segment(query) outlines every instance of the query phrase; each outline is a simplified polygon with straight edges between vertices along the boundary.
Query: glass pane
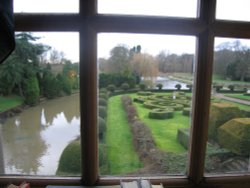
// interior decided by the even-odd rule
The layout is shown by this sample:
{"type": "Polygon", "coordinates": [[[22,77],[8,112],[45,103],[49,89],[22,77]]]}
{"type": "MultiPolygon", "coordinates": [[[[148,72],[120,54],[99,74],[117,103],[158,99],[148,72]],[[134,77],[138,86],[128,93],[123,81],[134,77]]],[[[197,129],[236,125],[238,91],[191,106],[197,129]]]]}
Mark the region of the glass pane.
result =
{"type": "Polygon", "coordinates": [[[209,127],[209,137],[207,145],[206,162],[206,173],[238,173],[249,172],[250,132],[250,70],[250,40],[244,40],[224,38],[216,38],[215,45],[213,79],[211,104],[210,108],[209,127]]]}
{"type": "Polygon", "coordinates": [[[225,0],[217,0],[216,14],[216,18],[218,19],[231,20],[246,21],[250,21],[250,15],[248,14],[250,5],[250,1],[248,0],[229,0],[231,1],[225,0]]]}
{"type": "Polygon", "coordinates": [[[79,11],[79,0],[14,0],[14,12],[17,13],[78,13],[79,11]]]}
{"type": "Polygon", "coordinates": [[[0,174],[32,175],[80,175],[80,161],[81,157],[80,148],[80,126],[79,103],[79,92],[78,72],[79,68],[78,57],[67,51],[69,44],[74,51],[79,51],[78,42],[79,40],[78,33],[16,33],[16,49],[12,54],[0,67],[0,131],[0,159],[1,165],[0,174]],[[58,38],[64,38],[63,42],[58,43],[58,38]],[[72,38],[72,40],[67,39],[72,38]]]}
{"type": "Polygon", "coordinates": [[[99,166],[101,175],[134,175],[167,174],[176,175],[185,174],[188,154],[191,106],[193,77],[193,72],[195,45],[195,37],[185,36],[176,36],[156,35],[107,33],[98,35],[98,54],[99,76],[99,166]]]}
{"type": "Polygon", "coordinates": [[[197,14],[197,0],[153,0],[155,1],[149,0],[98,0],[98,13],[111,14],[121,14],[142,15],[164,16],[181,17],[197,17],[196,12],[197,14]]]}

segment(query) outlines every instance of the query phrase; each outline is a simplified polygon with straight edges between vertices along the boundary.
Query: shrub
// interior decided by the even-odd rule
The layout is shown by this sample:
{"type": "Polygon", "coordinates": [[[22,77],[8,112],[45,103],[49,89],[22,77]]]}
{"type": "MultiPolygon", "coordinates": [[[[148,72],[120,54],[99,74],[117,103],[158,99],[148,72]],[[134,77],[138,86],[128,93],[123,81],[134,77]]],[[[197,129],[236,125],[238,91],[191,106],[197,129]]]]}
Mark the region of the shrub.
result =
{"type": "Polygon", "coordinates": [[[186,87],[190,89],[188,90],[192,90],[193,86],[192,84],[187,84],[186,87]]]}
{"type": "Polygon", "coordinates": [[[228,88],[232,91],[234,91],[235,87],[235,85],[230,85],[232,84],[228,85],[228,88]]]}
{"type": "Polygon", "coordinates": [[[186,149],[188,149],[189,145],[190,135],[189,129],[178,129],[177,138],[178,142],[186,149]]]}
{"type": "Polygon", "coordinates": [[[229,121],[222,125],[218,130],[218,141],[221,146],[228,149],[237,154],[244,155],[249,155],[250,153],[250,118],[237,118],[229,121]]]}
{"type": "Polygon", "coordinates": [[[177,90],[180,90],[182,86],[180,85],[182,84],[176,84],[175,87],[177,90]]]}
{"type": "Polygon", "coordinates": [[[141,83],[140,82],[139,87],[141,90],[145,90],[146,88],[146,84],[145,83],[141,83]]]}
{"type": "Polygon", "coordinates": [[[104,134],[106,130],[106,123],[104,119],[100,117],[98,117],[98,118],[99,132],[98,130],[99,134],[99,139],[102,139],[104,134]]]}
{"type": "Polygon", "coordinates": [[[156,108],[158,109],[154,109],[149,112],[149,118],[154,119],[168,119],[173,118],[173,109],[169,108],[164,109],[160,109],[156,108]]]}
{"type": "Polygon", "coordinates": [[[182,112],[183,115],[186,116],[190,116],[191,110],[191,108],[184,108],[182,112]]]}
{"type": "Polygon", "coordinates": [[[209,138],[216,141],[217,139],[217,129],[222,125],[228,121],[235,118],[244,117],[244,114],[241,113],[240,109],[236,106],[226,103],[213,103],[211,106],[210,110],[209,123],[209,138]]]}
{"type": "Polygon", "coordinates": [[[104,106],[100,106],[98,107],[99,111],[99,116],[104,119],[106,119],[107,115],[107,108],[104,106]]]}
{"type": "Polygon", "coordinates": [[[107,86],[107,90],[113,93],[115,90],[115,85],[111,84],[107,86]]]}
{"type": "Polygon", "coordinates": [[[107,104],[107,100],[103,98],[99,98],[99,106],[105,106],[106,108],[107,104]]]}
{"type": "Polygon", "coordinates": [[[99,98],[104,98],[102,99],[108,100],[108,94],[103,92],[102,92],[99,93],[99,98]]]}
{"type": "Polygon", "coordinates": [[[108,173],[108,167],[107,152],[107,148],[105,147],[108,147],[104,144],[103,143],[99,143],[99,165],[101,173],[101,174],[105,174],[108,173]]]}
{"type": "Polygon", "coordinates": [[[122,90],[127,91],[130,87],[128,83],[124,83],[121,85],[121,89],[124,89],[122,90]]]}
{"type": "Polygon", "coordinates": [[[163,86],[164,85],[160,83],[155,86],[160,90],[161,90],[163,86]]]}
{"type": "Polygon", "coordinates": [[[80,140],[76,140],[67,145],[65,149],[63,151],[59,160],[59,163],[57,171],[57,175],[63,175],[68,174],[79,175],[81,172],[81,151],[80,140]]]}
{"type": "Polygon", "coordinates": [[[224,87],[221,85],[213,85],[213,88],[218,92],[224,87]]]}

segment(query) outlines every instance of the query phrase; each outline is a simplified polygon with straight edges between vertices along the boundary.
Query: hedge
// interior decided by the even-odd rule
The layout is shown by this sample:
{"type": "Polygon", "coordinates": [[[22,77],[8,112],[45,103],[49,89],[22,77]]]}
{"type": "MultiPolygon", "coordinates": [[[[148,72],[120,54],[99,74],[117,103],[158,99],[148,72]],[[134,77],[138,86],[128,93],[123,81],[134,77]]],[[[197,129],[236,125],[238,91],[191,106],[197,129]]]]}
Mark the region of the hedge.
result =
{"type": "Polygon", "coordinates": [[[250,118],[237,118],[230,121],[229,121],[222,125],[218,130],[218,141],[221,146],[227,149],[228,149],[234,153],[242,155],[247,155],[247,157],[250,153],[250,118]]]}
{"type": "Polygon", "coordinates": [[[182,112],[183,115],[186,116],[190,116],[191,112],[191,108],[184,108],[182,112]]]}
{"type": "Polygon", "coordinates": [[[213,103],[211,106],[209,120],[209,139],[217,141],[217,129],[225,123],[230,120],[236,118],[244,117],[244,113],[243,115],[238,107],[231,104],[225,103],[213,103]]]}
{"type": "Polygon", "coordinates": [[[155,119],[168,119],[173,118],[174,114],[173,111],[175,111],[171,108],[167,108],[163,109],[155,108],[157,109],[154,109],[150,111],[148,116],[150,117],[148,118],[155,119]]]}
{"type": "Polygon", "coordinates": [[[63,151],[59,160],[59,163],[56,175],[69,175],[67,174],[77,175],[81,174],[81,151],[80,140],[76,140],[67,145],[65,149],[63,151]]]}
{"type": "Polygon", "coordinates": [[[189,129],[178,129],[177,138],[178,142],[186,149],[188,149],[189,145],[190,136],[189,129]]]}

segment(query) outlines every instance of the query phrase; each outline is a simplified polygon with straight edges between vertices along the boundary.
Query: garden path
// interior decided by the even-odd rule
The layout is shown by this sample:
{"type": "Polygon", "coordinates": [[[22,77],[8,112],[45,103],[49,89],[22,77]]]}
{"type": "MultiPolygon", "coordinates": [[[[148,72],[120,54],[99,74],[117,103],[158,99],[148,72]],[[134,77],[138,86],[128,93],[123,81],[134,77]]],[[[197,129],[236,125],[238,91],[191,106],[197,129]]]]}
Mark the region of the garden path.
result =
{"type": "Polygon", "coordinates": [[[239,104],[249,105],[250,107],[250,101],[243,100],[234,98],[228,97],[222,94],[218,93],[214,95],[214,96],[218,98],[227,100],[232,102],[241,103],[239,104]]]}

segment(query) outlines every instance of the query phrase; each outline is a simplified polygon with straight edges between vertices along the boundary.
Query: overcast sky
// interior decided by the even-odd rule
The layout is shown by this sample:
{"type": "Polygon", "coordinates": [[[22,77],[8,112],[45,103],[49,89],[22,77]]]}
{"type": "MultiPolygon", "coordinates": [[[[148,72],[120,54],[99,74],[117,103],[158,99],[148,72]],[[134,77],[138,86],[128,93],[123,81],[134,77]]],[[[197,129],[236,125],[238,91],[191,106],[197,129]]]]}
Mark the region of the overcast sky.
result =
{"type": "MultiPolygon", "coordinates": [[[[98,35],[98,57],[108,57],[111,49],[118,44],[125,44],[129,48],[138,45],[142,45],[142,52],[149,53],[153,55],[157,55],[161,51],[180,54],[185,53],[194,53],[195,49],[195,37],[187,36],[148,35],[136,34],[128,34],[106,33],[98,35]]],[[[172,16],[195,17],[197,11],[196,0],[116,0],[98,0],[98,13],[111,13],[134,14],[165,16],[172,16]]],[[[14,12],[23,12],[30,13],[28,12],[63,13],[75,13],[79,12],[78,0],[14,0],[14,12]]],[[[35,33],[35,35],[41,37],[40,42],[47,44],[51,46],[59,51],[63,51],[68,59],[75,61],[79,60],[79,34],[70,32],[66,33],[51,32],[49,33],[35,33]]],[[[250,0],[217,0],[217,8],[216,15],[218,19],[245,20],[250,21],[249,6],[250,8],[250,0]]],[[[226,40],[223,39],[216,39],[216,45],[226,40]]],[[[243,41],[244,44],[250,44],[249,42],[243,41]]]]}

